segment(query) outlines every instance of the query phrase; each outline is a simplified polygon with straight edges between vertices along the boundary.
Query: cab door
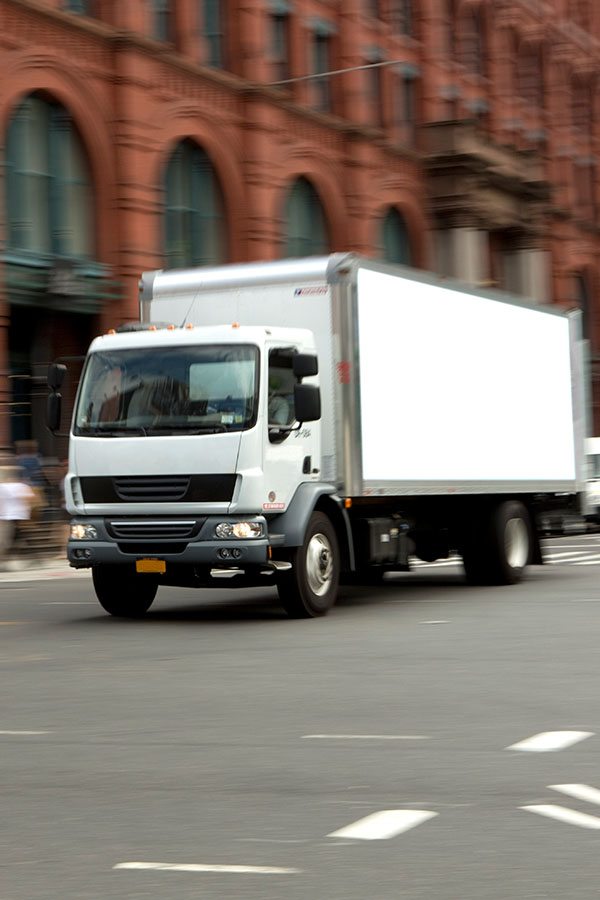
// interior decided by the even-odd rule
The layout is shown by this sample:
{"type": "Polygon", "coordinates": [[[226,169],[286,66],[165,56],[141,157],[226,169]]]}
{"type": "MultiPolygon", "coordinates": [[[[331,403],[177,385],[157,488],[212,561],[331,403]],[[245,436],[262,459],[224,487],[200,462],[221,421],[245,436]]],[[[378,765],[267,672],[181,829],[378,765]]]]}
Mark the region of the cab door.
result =
{"type": "Polygon", "coordinates": [[[299,484],[318,479],[319,475],[317,471],[320,455],[318,422],[299,423],[296,418],[294,404],[294,387],[296,380],[293,371],[293,357],[298,351],[297,347],[272,345],[268,348],[267,371],[264,383],[267,395],[264,407],[266,411],[264,426],[266,430],[265,442],[264,479],[265,496],[263,500],[263,511],[280,511],[287,507],[299,484]]]}

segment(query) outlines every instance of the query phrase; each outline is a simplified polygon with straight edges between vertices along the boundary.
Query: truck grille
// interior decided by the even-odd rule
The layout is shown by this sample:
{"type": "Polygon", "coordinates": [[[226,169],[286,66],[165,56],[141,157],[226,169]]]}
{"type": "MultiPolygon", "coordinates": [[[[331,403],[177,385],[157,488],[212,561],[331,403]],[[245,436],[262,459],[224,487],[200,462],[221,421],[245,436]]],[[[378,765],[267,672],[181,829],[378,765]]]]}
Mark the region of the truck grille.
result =
{"type": "Polygon", "coordinates": [[[157,539],[176,540],[188,539],[197,534],[205,520],[193,520],[154,520],[150,521],[138,520],[113,520],[108,523],[109,534],[116,538],[136,541],[157,539]]]}
{"type": "Polygon", "coordinates": [[[80,478],[81,490],[84,503],[106,504],[113,503],[202,502],[231,502],[236,478],[235,474],[212,474],[207,475],[135,476],[85,476],[80,478]]]}

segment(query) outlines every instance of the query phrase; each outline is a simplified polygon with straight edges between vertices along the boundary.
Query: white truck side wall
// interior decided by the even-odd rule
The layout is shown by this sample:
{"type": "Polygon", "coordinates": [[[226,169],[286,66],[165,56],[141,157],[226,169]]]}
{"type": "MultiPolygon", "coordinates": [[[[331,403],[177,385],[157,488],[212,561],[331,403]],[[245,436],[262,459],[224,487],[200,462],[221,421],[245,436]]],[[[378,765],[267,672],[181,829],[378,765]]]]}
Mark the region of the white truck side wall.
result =
{"type": "Polygon", "coordinates": [[[358,351],[360,358],[360,379],[362,469],[365,484],[403,487],[401,492],[438,483],[461,490],[477,484],[490,488],[503,482],[527,490],[538,486],[552,490],[573,489],[577,475],[569,321],[568,317],[361,268],[358,273],[358,351]]]}

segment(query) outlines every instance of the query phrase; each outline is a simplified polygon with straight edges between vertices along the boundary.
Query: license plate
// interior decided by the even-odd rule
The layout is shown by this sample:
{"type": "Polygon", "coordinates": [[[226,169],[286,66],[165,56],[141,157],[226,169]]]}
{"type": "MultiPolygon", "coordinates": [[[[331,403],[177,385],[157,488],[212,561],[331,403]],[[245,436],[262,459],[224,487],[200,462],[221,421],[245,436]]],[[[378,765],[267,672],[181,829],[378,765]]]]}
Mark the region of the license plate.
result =
{"type": "Polygon", "coordinates": [[[164,574],[166,571],[166,563],[164,560],[156,559],[142,559],[136,561],[136,573],[155,573],[164,574]]]}

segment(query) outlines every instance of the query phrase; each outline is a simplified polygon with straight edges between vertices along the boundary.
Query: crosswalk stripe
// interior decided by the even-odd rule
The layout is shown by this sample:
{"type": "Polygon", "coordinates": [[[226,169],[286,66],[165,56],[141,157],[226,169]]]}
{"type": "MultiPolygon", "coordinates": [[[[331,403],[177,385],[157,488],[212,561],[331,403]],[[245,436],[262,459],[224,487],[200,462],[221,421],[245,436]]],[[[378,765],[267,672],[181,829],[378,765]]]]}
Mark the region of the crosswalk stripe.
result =
{"type": "Polygon", "coordinates": [[[424,810],[385,810],[374,813],[327,835],[329,837],[348,838],[362,840],[378,840],[389,839],[413,828],[438,815],[435,811],[424,810]]]}
{"type": "Polygon", "coordinates": [[[521,809],[567,823],[590,829],[600,829],[600,818],[556,805],[550,804],[544,804],[540,805],[531,805],[519,807],[521,809]]]}
{"type": "Polygon", "coordinates": [[[505,749],[532,752],[549,752],[562,750],[590,737],[595,733],[590,732],[567,730],[562,731],[552,731],[539,733],[509,746],[505,749]]]}
{"type": "Polygon", "coordinates": [[[556,785],[549,785],[550,789],[560,792],[577,799],[600,805],[600,790],[584,784],[560,784],[556,785]]]}

